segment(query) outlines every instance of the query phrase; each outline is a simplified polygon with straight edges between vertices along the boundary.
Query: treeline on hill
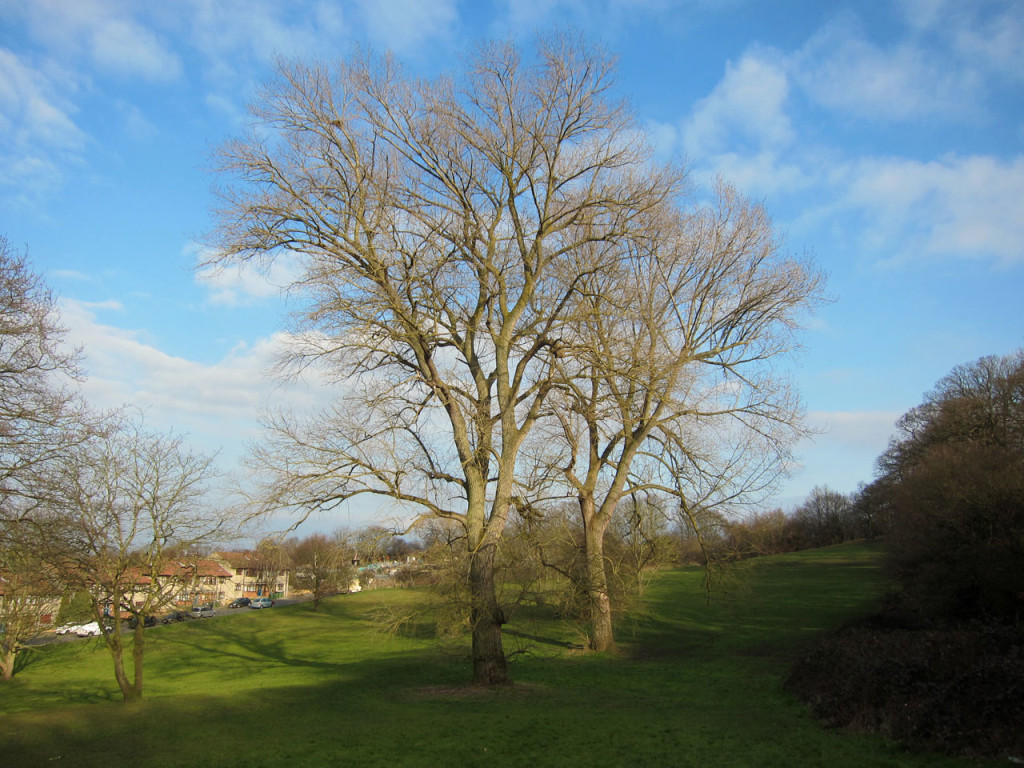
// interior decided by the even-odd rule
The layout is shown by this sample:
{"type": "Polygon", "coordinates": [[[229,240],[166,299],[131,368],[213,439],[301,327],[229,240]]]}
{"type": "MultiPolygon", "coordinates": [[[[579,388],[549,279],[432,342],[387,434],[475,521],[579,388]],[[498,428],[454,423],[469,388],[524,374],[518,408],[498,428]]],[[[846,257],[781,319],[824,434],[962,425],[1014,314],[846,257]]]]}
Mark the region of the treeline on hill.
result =
{"type": "Polygon", "coordinates": [[[1004,357],[987,357],[955,369],[897,423],[898,433],[878,461],[878,478],[858,495],[872,519],[886,521],[887,565],[897,587],[875,614],[822,638],[793,669],[788,685],[831,725],[878,731],[916,747],[968,756],[1024,756],[1024,563],[1024,350],[1004,357]]]}

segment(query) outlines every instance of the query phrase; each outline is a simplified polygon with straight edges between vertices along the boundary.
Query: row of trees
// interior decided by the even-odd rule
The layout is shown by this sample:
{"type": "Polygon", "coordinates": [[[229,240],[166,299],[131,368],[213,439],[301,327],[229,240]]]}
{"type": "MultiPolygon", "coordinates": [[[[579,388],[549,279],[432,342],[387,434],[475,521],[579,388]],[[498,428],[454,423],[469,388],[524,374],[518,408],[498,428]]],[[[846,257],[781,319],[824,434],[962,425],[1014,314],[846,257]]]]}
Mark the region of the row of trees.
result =
{"type": "Polygon", "coordinates": [[[853,494],[844,494],[824,486],[816,486],[808,495],[789,515],[781,509],[755,513],[741,520],[723,520],[720,546],[730,557],[746,557],[787,552],[810,548],[827,546],[858,539],[871,539],[885,535],[890,527],[888,511],[879,508],[872,487],[862,486],[853,494]]]}
{"type": "Polygon", "coordinates": [[[820,275],[804,260],[785,255],[765,210],[722,182],[707,200],[694,199],[678,164],[659,165],[628,109],[614,96],[611,58],[571,37],[541,39],[532,55],[510,45],[483,45],[460,78],[410,79],[392,59],[359,58],[335,64],[284,63],[254,110],[254,131],[221,149],[218,164],[226,182],[211,266],[293,261],[299,307],[284,371],[315,365],[339,383],[336,403],[311,418],[282,410],[271,415],[255,463],[264,478],[263,509],[328,510],[363,494],[385,497],[424,518],[455,525],[466,552],[461,578],[469,597],[474,682],[488,686],[510,682],[500,629],[507,619],[496,574],[513,527],[530,526],[570,502],[582,533],[582,572],[594,649],[614,648],[606,536],[630,500],[648,495],[670,500],[696,528],[704,512],[756,497],[771,486],[800,431],[799,404],[774,364],[791,349],[803,313],[819,299],[820,275]]]}
{"type": "Polygon", "coordinates": [[[212,458],[191,451],[179,435],[150,432],[131,410],[108,413],[93,413],[77,392],[80,352],[67,347],[51,293],[23,256],[0,237],[0,592],[0,676],[10,679],[26,642],[38,633],[42,616],[62,594],[88,594],[92,617],[99,622],[114,664],[115,677],[126,701],[142,697],[145,621],[137,621],[132,644],[122,634],[122,618],[150,616],[169,601],[169,580],[190,578],[186,554],[220,537],[229,537],[228,516],[207,502],[208,484],[215,472],[212,458]]]}

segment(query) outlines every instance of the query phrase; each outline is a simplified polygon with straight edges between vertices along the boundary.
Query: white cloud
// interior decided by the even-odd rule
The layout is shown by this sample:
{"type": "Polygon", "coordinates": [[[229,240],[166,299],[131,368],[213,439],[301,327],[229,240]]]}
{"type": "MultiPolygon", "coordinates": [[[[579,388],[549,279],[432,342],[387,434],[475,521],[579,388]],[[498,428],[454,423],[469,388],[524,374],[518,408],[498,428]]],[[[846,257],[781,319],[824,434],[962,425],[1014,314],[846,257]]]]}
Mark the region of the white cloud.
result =
{"type": "Polygon", "coordinates": [[[748,196],[760,197],[781,192],[791,192],[804,188],[813,182],[813,178],[806,169],[781,153],[769,150],[765,150],[752,154],[745,155],[733,152],[725,153],[709,158],[714,174],[721,176],[748,196]]]}
{"type": "Polygon", "coordinates": [[[119,301],[91,303],[70,299],[60,300],[61,319],[70,330],[68,343],[83,346],[86,355],[85,366],[89,376],[82,389],[93,407],[104,409],[130,404],[144,411],[152,428],[187,432],[198,446],[208,452],[223,450],[226,460],[238,459],[244,451],[244,443],[259,436],[258,416],[267,406],[284,399],[291,408],[304,409],[323,402],[324,394],[318,381],[309,377],[286,386],[267,377],[268,372],[291,338],[280,332],[251,345],[239,343],[217,363],[205,364],[165,353],[147,340],[145,333],[105,323],[100,318],[103,312],[121,310],[119,301]]]}
{"type": "Polygon", "coordinates": [[[852,165],[846,193],[839,205],[865,213],[870,219],[869,229],[872,247],[881,248],[887,243],[899,243],[896,258],[908,258],[919,255],[993,258],[1005,264],[1024,264],[1024,156],[1006,162],[990,157],[978,156],[966,157],[948,156],[934,161],[924,162],[899,158],[863,160],[852,165]]]}
{"type": "Polygon", "coordinates": [[[698,103],[683,126],[683,146],[687,153],[700,157],[736,150],[753,151],[787,146],[792,140],[794,133],[785,107],[789,91],[788,76],[781,65],[759,51],[746,53],[736,65],[728,61],[724,77],[709,95],[698,103]]]}
{"type": "MultiPolygon", "coordinates": [[[[229,266],[206,266],[197,270],[195,280],[209,291],[209,303],[216,306],[247,306],[280,295],[298,280],[301,272],[296,256],[289,254],[281,254],[264,269],[252,264],[229,266]]],[[[210,250],[191,242],[182,251],[194,263],[207,260],[211,255],[210,250]]]]}
{"type": "Polygon", "coordinates": [[[1024,37],[1024,5],[1014,0],[964,3],[957,0],[903,0],[906,21],[917,31],[941,40],[969,66],[998,73],[1014,80],[1024,79],[1024,47],[1019,43],[1024,37]]]}
{"type": "Polygon", "coordinates": [[[137,77],[151,81],[174,80],[181,74],[181,64],[177,56],[165,47],[153,32],[143,27],[120,18],[94,19],[86,33],[90,35],[90,53],[99,68],[127,77],[137,77]]]}
{"type": "Polygon", "coordinates": [[[283,289],[292,282],[288,268],[276,262],[265,274],[254,268],[246,266],[238,266],[219,268],[204,268],[197,272],[196,281],[206,286],[210,291],[209,301],[212,305],[231,306],[244,306],[274,296],[280,295],[283,289]]]}
{"type": "Polygon", "coordinates": [[[59,187],[62,182],[64,162],[75,159],[87,143],[87,137],[73,119],[75,109],[62,91],[75,77],[52,66],[49,74],[13,52],[0,47],[0,187],[5,197],[21,208],[31,209],[40,197],[59,187]]]}
{"type": "Polygon", "coordinates": [[[376,43],[401,54],[415,52],[429,42],[450,37],[459,19],[455,0],[434,0],[426,4],[419,0],[357,0],[367,32],[376,43]]]}
{"type": "Polygon", "coordinates": [[[85,142],[85,136],[72,119],[73,107],[61,94],[57,85],[41,71],[11,51],[0,48],[0,137],[0,145],[15,149],[38,145],[67,149],[79,149],[85,142]]]}
{"type": "Polygon", "coordinates": [[[176,79],[181,74],[181,65],[178,58],[152,29],[134,18],[142,6],[119,0],[79,0],[69,3],[58,0],[34,0],[30,3],[5,3],[5,10],[24,19],[34,38],[43,42],[51,56],[64,60],[86,58],[100,70],[126,77],[157,81],[176,79]]]}
{"type": "Polygon", "coordinates": [[[821,430],[820,434],[802,441],[795,449],[801,463],[793,471],[792,476],[782,484],[776,503],[789,507],[801,504],[814,486],[824,484],[843,493],[853,492],[861,482],[866,483],[873,479],[875,459],[885,450],[900,413],[884,411],[811,411],[806,418],[808,426],[821,430]]]}
{"type": "Polygon", "coordinates": [[[202,0],[189,0],[187,14],[174,14],[169,23],[183,23],[192,43],[208,60],[203,75],[218,88],[232,88],[231,97],[238,97],[237,84],[250,80],[252,70],[261,70],[274,56],[342,55],[352,32],[340,4],[325,1],[281,4],[272,0],[222,0],[212,3],[202,0]]]}
{"type": "Polygon", "coordinates": [[[875,456],[884,450],[894,430],[895,421],[903,414],[898,412],[882,411],[814,411],[808,414],[808,423],[812,428],[823,430],[823,435],[814,441],[827,441],[834,446],[857,450],[867,450],[875,456]]]}
{"type": "Polygon", "coordinates": [[[865,38],[859,21],[851,15],[842,15],[821,29],[793,56],[790,66],[794,79],[814,100],[828,108],[872,120],[898,120],[919,119],[937,114],[945,116],[963,116],[965,104],[974,102],[979,88],[979,75],[932,46],[926,46],[913,39],[904,39],[888,47],[878,46],[865,38]]]}

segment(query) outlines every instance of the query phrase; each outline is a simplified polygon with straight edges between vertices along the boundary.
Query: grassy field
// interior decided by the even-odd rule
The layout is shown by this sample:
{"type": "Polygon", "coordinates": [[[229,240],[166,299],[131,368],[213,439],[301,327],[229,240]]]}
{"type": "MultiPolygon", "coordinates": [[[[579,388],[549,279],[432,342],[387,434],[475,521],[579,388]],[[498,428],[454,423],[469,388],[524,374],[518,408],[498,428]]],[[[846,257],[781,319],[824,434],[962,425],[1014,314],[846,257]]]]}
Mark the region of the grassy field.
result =
{"type": "Polygon", "coordinates": [[[618,630],[623,647],[617,657],[572,652],[573,629],[542,613],[518,613],[506,630],[507,651],[516,651],[513,672],[517,684],[511,690],[485,691],[466,688],[470,665],[457,649],[441,650],[432,638],[388,637],[376,632],[369,617],[382,600],[399,608],[420,598],[415,592],[391,590],[334,598],[314,613],[305,605],[154,628],[146,664],[146,700],[134,706],[121,705],[105,650],[94,639],[38,649],[15,681],[0,687],[0,764],[8,768],[39,766],[206,766],[232,768],[319,766],[651,766],[831,766],[950,766],[978,764],[908,753],[876,737],[825,731],[781,686],[789,658],[816,632],[870,607],[883,588],[876,547],[862,543],[754,561],[738,575],[728,594],[705,604],[696,570],[662,573],[648,591],[642,613],[624,620],[618,630]]]}

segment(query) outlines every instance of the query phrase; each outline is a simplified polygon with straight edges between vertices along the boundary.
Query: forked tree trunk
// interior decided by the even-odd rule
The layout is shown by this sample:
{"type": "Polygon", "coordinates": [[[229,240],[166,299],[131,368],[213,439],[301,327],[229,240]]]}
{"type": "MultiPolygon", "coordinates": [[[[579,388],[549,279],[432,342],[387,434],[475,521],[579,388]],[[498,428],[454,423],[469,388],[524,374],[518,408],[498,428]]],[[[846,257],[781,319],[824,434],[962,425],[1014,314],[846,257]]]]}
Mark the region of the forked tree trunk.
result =
{"type": "Polygon", "coordinates": [[[114,672],[116,680],[125,702],[136,701],[136,694],[135,689],[128,677],[124,664],[123,645],[119,637],[108,643],[111,653],[114,665],[114,672]]]}
{"type": "Polygon", "coordinates": [[[612,620],[612,613],[603,547],[607,522],[600,522],[592,518],[585,523],[585,549],[587,588],[591,628],[590,648],[596,651],[610,652],[615,650],[615,644],[612,620]]]}
{"type": "Polygon", "coordinates": [[[470,577],[473,675],[473,684],[479,686],[507,686],[512,684],[503,648],[501,627],[505,622],[504,614],[498,602],[494,574],[495,544],[488,544],[483,546],[471,555],[470,577]]]}
{"type": "MultiPolygon", "coordinates": [[[[115,677],[123,698],[123,702],[134,702],[142,699],[142,681],[143,645],[140,636],[143,622],[140,618],[140,623],[135,630],[135,640],[132,651],[134,680],[130,678],[125,667],[125,648],[122,637],[117,626],[112,629],[110,634],[105,634],[105,640],[113,660],[115,677]]],[[[119,623],[119,616],[115,618],[115,623],[119,623]]]]}

